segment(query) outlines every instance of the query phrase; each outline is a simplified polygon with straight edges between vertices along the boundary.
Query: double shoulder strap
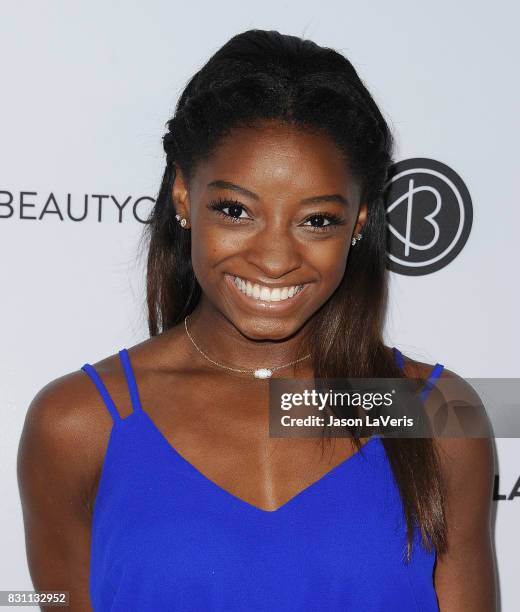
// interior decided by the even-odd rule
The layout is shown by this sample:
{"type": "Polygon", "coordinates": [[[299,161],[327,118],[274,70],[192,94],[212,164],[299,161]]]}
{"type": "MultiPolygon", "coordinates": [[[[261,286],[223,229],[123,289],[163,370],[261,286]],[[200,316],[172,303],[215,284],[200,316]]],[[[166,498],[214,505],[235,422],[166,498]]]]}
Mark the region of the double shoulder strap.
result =
{"type": "MultiPolygon", "coordinates": [[[[133,411],[137,411],[142,410],[137,384],[127,348],[123,348],[118,353],[123,367],[130,395],[133,411]]],[[[95,369],[91,364],[87,363],[80,368],[84,371],[91,377],[102,397],[112,417],[115,422],[123,420],[114,402],[101,378],[95,369]]],[[[424,401],[433,388],[434,382],[440,375],[444,367],[442,364],[437,363],[433,368],[420,395],[420,399],[424,401]]],[[[397,365],[402,369],[404,366],[404,359],[402,353],[395,347],[393,347],[395,357],[397,365]]]]}
{"type": "MultiPolygon", "coordinates": [[[[133,411],[137,411],[142,410],[137,384],[127,348],[122,348],[118,354],[124,370],[126,380],[130,395],[133,411]]],[[[87,363],[80,368],[87,373],[94,382],[104,401],[114,421],[115,422],[123,420],[114,402],[101,378],[95,369],[91,364],[87,363]]]]}
{"type": "MultiPolygon", "coordinates": [[[[425,401],[427,397],[433,388],[435,380],[439,377],[445,367],[441,363],[436,363],[431,372],[420,395],[420,400],[425,401]]],[[[402,353],[395,347],[393,347],[396,362],[399,368],[404,369],[404,359],[402,353]]]]}

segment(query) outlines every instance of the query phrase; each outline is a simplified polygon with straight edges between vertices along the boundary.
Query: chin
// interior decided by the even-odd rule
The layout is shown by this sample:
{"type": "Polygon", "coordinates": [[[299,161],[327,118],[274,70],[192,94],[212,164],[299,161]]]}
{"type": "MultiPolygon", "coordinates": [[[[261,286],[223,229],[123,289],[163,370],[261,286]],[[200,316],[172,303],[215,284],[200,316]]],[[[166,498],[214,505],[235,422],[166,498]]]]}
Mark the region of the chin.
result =
{"type": "Polygon", "coordinates": [[[230,318],[237,329],[248,339],[260,341],[281,341],[289,338],[293,335],[303,326],[304,322],[291,320],[276,320],[270,317],[245,317],[239,316],[230,318]]]}

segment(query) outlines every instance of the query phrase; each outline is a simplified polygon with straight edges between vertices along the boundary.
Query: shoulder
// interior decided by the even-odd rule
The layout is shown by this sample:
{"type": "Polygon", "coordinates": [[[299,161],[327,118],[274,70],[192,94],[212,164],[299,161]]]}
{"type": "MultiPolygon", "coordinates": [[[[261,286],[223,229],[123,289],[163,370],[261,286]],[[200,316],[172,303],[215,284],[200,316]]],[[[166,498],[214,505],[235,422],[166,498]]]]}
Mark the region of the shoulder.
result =
{"type": "MultiPolygon", "coordinates": [[[[25,490],[30,496],[36,481],[54,481],[61,491],[68,491],[71,497],[83,499],[86,507],[91,508],[114,421],[97,387],[87,372],[79,368],[74,371],[53,379],[37,392],[28,407],[18,447],[17,466],[18,479],[23,499],[25,490]]],[[[148,374],[152,380],[155,373],[164,363],[168,363],[168,357],[178,345],[176,331],[175,335],[170,334],[148,339],[128,349],[133,369],[138,372],[141,381],[146,381],[148,374]]],[[[87,360],[94,368],[113,401],[120,416],[124,419],[132,412],[131,400],[125,374],[118,352],[96,361],[87,360]]]]}
{"type": "MultiPolygon", "coordinates": [[[[403,353],[402,355],[404,362],[404,366],[403,370],[405,375],[410,378],[427,378],[434,368],[436,364],[433,364],[412,359],[403,353]]],[[[442,376],[458,376],[443,366],[442,376]]]]}
{"type": "MultiPolygon", "coordinates": [[[[93,422],[101,420],[108,424],[111,420],[108,412],[103,409],[103,401],[97,389],[88,375],[81,368],[50,381],[37,392],[29,405],[24,426],[24,433],[37,432],[56,437],[57,442],[62,435],[66,437],[75,432],[81,434],[89,430],[93,422]]],[[[94,364],[97,372],[102,376],[103,380],[116,377],[116,359],[114,355],[94,364]]]]}
{"type": "MultiPolygon", "coordinates": [[[[38,391],[29,405],[23,429],[23,440],[44,443],[50,447],[64,448],[68,445],[77,443],[91,447],[100,437],[102,442],[113,425],[113,420],[95,383],[86,371],[79,369],[59,377],[51,381],[38,391]]],[[[154,337],[128,348],[133,370],[145,376],[161,367],[168,359],[168,352],[176,353],[177,339],[180,332],[176,329],[174,334],[166,334],[154,337]]],[[[119,354],[116,352],[97,361],[88,361],[98,375],[117,408],[121,418],[129,415],[132,410],[129,392],[124,370],[119,354]]]]}
{"type": "MultiPolygon", "coordinates": [[[[482,400],[468,381],[451,370],[444,368],[424,405],[427,413],[437,432],[434,442],[443,483],[443,511],[446,527],[446,551],[438,556],[434,575],[435,587],[440,607],[444,608],[453,605],[462,609],[468,607],[475,610],[495,610],[495,567],[492,530],[492,503],[495,463],[494,439],[482,400]]],[[[417,362],[408,368],[412,376],[426,378],[434,366],[417,362]]]]}
{"type": "MultiPolygon", "coordinates": [[[[58,483],[53,486],[67,490],[71,497],[88,499],[88,494],[98,477],[113,421],[97,389],[88,375],[83,370],[79,369],[50,381],[36,393],[28,407],[18,447],[17,470],[21,489],[31,490],[36,481],[40,480],[58,483]]],[[[96,365],[96,370],[103,371],[103,377],[112,379],[111,387],[113,391],[118,388],[115,357],[111,356],[96,365]]]]}
{"type": "MultiPolygon", "coordinates": [[[[435,446],[443,475],[447,488],[448,495],[466,494],[482,500],[487,495],[492,484],[495,460],[492,430],[482,400],[470,383],[457,373],[444,366],[424,404],[426,414],[435,433],[435,446]]],[[[436,364],[418,361],[404,355],[404,374],[409,378],[428,379],[436,364]]]]}
{"type": "MultiPolygon", "coordinates": [[[[492,438],[492,431],[483,402],[474,387],[460,375],[441,364],[442,367],[432,384],[432,388],[424,404],[426,412],[434,429],[436,438],[472,438],[481,437],[492,438]]],[[[436,364],[431,364],[418,361],[405,357],[404,372],[406,377],[427,380],[434,370],[436,364]]]]}
{"type": "MultiPolygon", "coordinates": [[[[446,500],[449,507],[473,508],[473,512],[466,513],[466,518],[459,517],[461,524],[466,520],[475,520],[479,525],[489,519],[495,464],[494,440],[491,427],[482,400],[470,383],[454,371],[444,367],[425,403],[425,410],[435,432],[435,445],[446,489],[446,500]]],[[[405,374],[409,377],[428,378],[435,365],[405,358],[405,374]]]]}
{"type": "Polygon", "coordinates": [[[474,517],[481,513],[479,520],[485,521],[490,510],[495,467],[495,450],[492,429],[482,400],[475,389],[464,378],[452,371],[445,368],[435,385],[435,392],[431,394],[429,410],[432,418],[441,421],[435,441],[442,471],[445,478],[448,503],[455,504],[455,497],[461,505],[474,508],[474,517]]]}

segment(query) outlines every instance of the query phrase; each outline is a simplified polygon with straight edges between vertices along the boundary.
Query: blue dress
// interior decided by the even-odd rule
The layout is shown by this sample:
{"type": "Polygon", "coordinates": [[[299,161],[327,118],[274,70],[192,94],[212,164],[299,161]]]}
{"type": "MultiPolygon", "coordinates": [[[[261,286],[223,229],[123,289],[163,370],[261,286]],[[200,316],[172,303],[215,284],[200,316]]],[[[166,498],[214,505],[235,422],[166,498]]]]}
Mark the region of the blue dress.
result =
{"type": "MultiPolygon", "coordinates": [[[[89,583],[90,598],[95,612],[153,612],[172,611],[217,612],[248,611],[281,612],[356,611],[367,612],[439,611],[433,581],[435,550],[427,553],[416,528],[412,561],[405,563],[406,527],[401,499],[380,437],[372,437],[363,447],[275,511],[263,510],[224,490],[198,470],[169,443],[141,405],[138,390],[127,349],[119,350],[134,411],[123,419],[95,368],[87,363],[82,368],[94,381],[113,419],[93,512],[89,583]]],[[[424,398],[444,366],[436,364],[423,391],[424,398]]],[[[403,355],[394,347],[397,363],[402,367],[403,355]]]]}

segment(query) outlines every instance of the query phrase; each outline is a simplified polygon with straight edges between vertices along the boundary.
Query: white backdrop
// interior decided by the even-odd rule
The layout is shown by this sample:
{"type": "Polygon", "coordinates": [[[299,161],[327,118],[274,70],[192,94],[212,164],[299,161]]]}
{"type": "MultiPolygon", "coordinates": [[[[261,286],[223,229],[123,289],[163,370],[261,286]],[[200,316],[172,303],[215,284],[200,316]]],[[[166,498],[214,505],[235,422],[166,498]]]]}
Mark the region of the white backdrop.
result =
{"type": "MultiPolygon", "coordinates": [[[[518,22],[520,11],[512,1],[492,3],[479,1],[393,2],[314,1],[245,3],[237,1],[205,2],[131,2],[91,0],[82,2],[19,0],[0,3],[1,110],[0,115],[0,266],[2,338],[0,345],[1,473],[0,538],[0,589],[32,589],[25,559],[23,527],[16,478],[16,451],[26,410],[35,393],[50,380],[147,338],[144,302],[144,261],[137,256],[137,242],[143,227],[131,212],[138,197],[156,197],[164,161],[161,144],[164,126],[187,79],[231,36],[254,26],[304,36],[342,51],[354,64],[392,126],[397,140],[396,160],[428,156],[449,165],[461,176],[470,191],[474,209],[473,227],[468,242],[457,258],[441,271],[413,278],[392,274],[387,340],[412,357],[432,363],[438,361],[464,377],[519,377],[518,350],[518,280],[520,216],[515,172],[519,161],[518,22]],[[68,193],[76,215],[80,215],[86,194],[90,198],[86,219],[75,222],[66,217],[68,193]],[[51,192],[63,216],[49,212],[41,216],[51,192]],[[120,222],[114,200],[95,196],[112,196],[121,204],[130,197],[120,222]],[[99,200],[103,205],[101,222],[97,220],[99,200]]],[[[496,541],[503,611],[519,609],[520,498],[497,502],[496,541]]],[[[520,445],[517,439],[497,440],[501,493],[511,490],[520,474],[520,445]]],[[[150,204],[144,199],[136,210],[143,218],[150,204]]]]}

